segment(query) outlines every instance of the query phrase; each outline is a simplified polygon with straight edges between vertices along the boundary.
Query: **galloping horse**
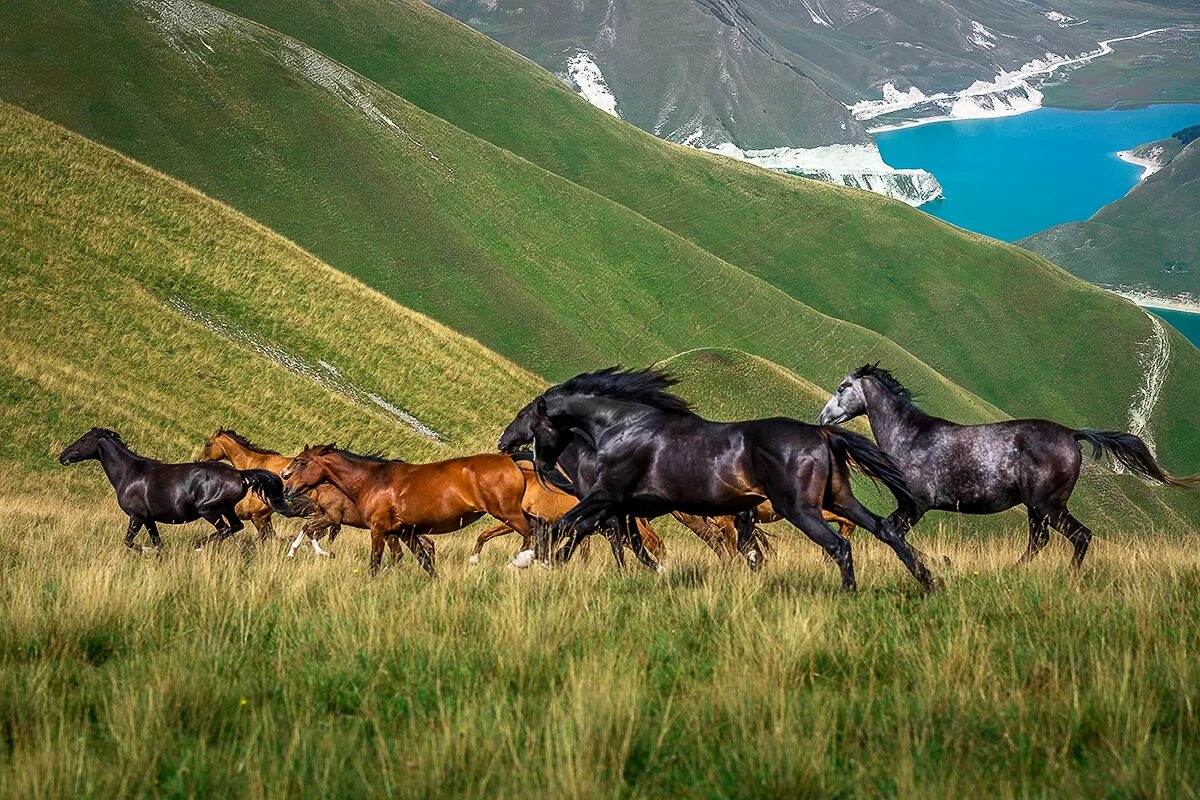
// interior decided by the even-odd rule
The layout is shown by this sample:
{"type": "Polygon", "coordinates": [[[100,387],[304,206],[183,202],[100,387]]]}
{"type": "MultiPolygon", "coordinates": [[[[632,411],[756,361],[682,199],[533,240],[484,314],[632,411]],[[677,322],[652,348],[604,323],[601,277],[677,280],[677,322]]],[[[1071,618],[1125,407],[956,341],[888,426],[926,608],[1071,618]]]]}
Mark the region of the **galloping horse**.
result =
{"type": "Polygon", "coordinates": [[[309,512],[306,501],[286,498],[281,478],[272,472],[260,469],[241,470],[220,463],[166,463],[134,453],[113,430],[94,428],[63,450],[58,460],[64,465],[91,459],[98,460],[116,492],[118,504],[130,518],[124,544],[137,552],[147,552],[133,541],[141,528],[146,527],[155,553],[162,549],[157,523],[176,524],[203,519],[214,525],[214,532],[195,541],[197,551],[213,539],[224,540],[244,527],[234,508],[251,490],[275,511],[289,517],[309,512]]]}
{"type": "MultiPolygon", "coordinates": [[[[527,516],[536,520],[535,526],[554,522],[578,503],[577,497],[539,479],[530,460],[517,460],[517,465],[525,476],[525,489],[522,501],[522,507],[527,516]]],[[[656,560],[646,566],[657,570],[666,550],[655,530],[644,520],[637,520],[638,529],[647,550],[656,560]]],[[[515,532],[505,523],[501,522],[479,533],[468,564],[477,565],[483,546],[491,540],[515,532]]],[[[624,547],[629,544],[616,529],[608,529],[604,532],[610,544],[614,559],[621,568],[625,568],[624,547]]],[[[523,540],[522,550],[514,560],[512,566],[528,566],[522,553],[531,553],[532,535],[523,540]]],[[[515,460],[519,454],[513,454],[515,460]]]]}
{"type": "Polygon", "coordinates": [[[732,514],[739,515],[739,550],[752,534],[753,520],[748,513],[766,500],[791,523],[820,545],[840,568],[844,590],[856,590],[850,543],[826,525],[821,512],[824,507],[864,528],[889,545],[918,581],[931,590],[939,585],[903,537],[857,501],[850,489],[850,464],[884,484],[899,500],[911,500],[904,478],[891,459],[863,436],[835,427],[810,425],[787,417],[724,424],[701,419],[684,400],[666,391],[677,382],[671,376],[654,370],[624,371],[611,368],[578,376],[548,390],[535,400],[533,430],[538,468],[548,474],[565,448],[578,439],[593,455],[595,474],[579,504],[555,523],[554,532],[572,531],[568,547],[606,518],[625,515],[652,517],[674,510],[707,516],[732,514]]]}
{"type": "Polygon", "coordinates": [[[1023,503],[1028,510],[1029,545],[1018,563],[1027,563],[1049,542],[1048,525],[1064,535],[1074,546],[1072,566],[1081,567],[1093,533],[1070,513],[1067,504],[1077,481],[1082,461],[1081,440],[1092,444],[1094,457],[1107,452],[1131,472],[1161,484],[1184,487],[1200,484],[1200,476],[1177,478],[1162,470],[1141,439],[1129,433],[1074,429],[1046,420],[1028,419],[976,425],[962,425],[926,414],[915,405],[909,391],[887,370],[873,364],[861,367],[847,375],[819,415],[823,424],[839,424],[865,414],[880,448],[891,456],[905,474],[911,494],[887,521],[903,533],[916,524],[929,509],[975,514],[998,513],[1023,503]]]}
{"type": "MultiPolygon", "coordinates": [[[[672,516],[691,531],[715,553],[720,561],[726,562],[738,553],[738,535],[734,516],[725,515],[711,518],[677,511],[670,512],[672,516]]],[[[502,452],[513,454],[533,443],[533,432],[535,400],[526,405],[503,432],[497,448],[502,452]]],[[[580,442],[576,440],[568,445],[558,459],[558,467],[571,477],[581,473],[587,475],[591,473],[590,465],[581,463],[581,459],[586,457],[580,442]]],[[[761,529],[755,528],[753,537],[743,551],[753,570],[764,564],[767,536],[761,529]]],[[[772,523],[783,519],[768,502],[763,502],[754,510],[755,522],[772,523]]],[[[828,511],[822,511],[825,520],[836,522],[843,537],[850,538],[855,528],[854,523],[828,511]]],[[[556,520],[557,516],[546,519],[556,520]]]]}
{"type": "Polygon", "coordinates": [[[385,542],[398,553],[397,539],[406,545],[431,577],[436,577],[433,553],[420,540],[425,535],[448,533],[461,529],[488,513],[526,537],[530,532],[532,521],[521,508],[526,479],[510,457],[496,454],[482,454],[422,465],[350,453],[331,444],[305,447],[280,473],[289,489],[303,493],[323,484],[332,484],[354,502],[371,532],[370,573],[378,574],[385,542]]]}
{"type": "MultiPolygon", "coordinates": [[[[292,542],[286,557],[293,558],[296,551],[306,539],[310,542],[316,555],[332,559],[335,554],[322,548],[319,542],[327,534],[331,545],[338,535],[342,525],[364,529],[368,528],[354,503],[332,484],[322,484],[307,495],[316,509],[316,516],[304,523],[300,532],[292,542]]],[[[199,461],[217,461],[225,459],[238,469],[260,468],[277,474],[291,462],[293,458],[255,445],[233,430],[223,429],[208,437],[198,456],[199,461]]],[[[237,507],[238,518],[250,519],[259,531],[260,541],[275,537],[271,520],[273,508],[249,494],[237,507]]],[[[433,548],[432,541],[425,541],[424,545],[433,548]]]]}

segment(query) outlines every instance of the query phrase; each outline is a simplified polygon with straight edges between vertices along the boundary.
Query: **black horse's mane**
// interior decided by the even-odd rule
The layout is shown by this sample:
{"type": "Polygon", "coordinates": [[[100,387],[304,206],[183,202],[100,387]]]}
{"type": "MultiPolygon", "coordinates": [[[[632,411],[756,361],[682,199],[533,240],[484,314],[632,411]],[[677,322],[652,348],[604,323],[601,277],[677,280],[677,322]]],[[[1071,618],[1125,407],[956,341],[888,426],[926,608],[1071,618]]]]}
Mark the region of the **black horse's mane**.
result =
{"type": "Polygon", "coordinates": [[[914,404],[914,394],[900,382],[890,370],[881,367],[877,364],[867,364],[855,370],[850,376],[856,379],[867,377],[874,377],[881,385],[895,396],[910,405],[914,404]]]}
{"type": "Polygon", "coordinates": [[[267,449],[256,445],[232,429],[222,429],[217,431],[216,436],[225,435],[240,445],[259,454],[266,455],[280,455],[279,451],[267,449]]]}
{"type": "Polygon", "coordinates": [[[695,415],[690,403],[667,390],[678,383],[678,379],[666,372],[654,369],[624,370],[618,365],[589,373],[580,374],[548,390],[544,396],[562,396],[589,395],[643,404],[668,413],[695,415]]]}
{"type": "Polygon", "coordinates": [[[114,441],[135,457],[149,462],[162,463],[159,459],[150,456],[146,456],[136,452],[124,441],[119,433],[113,430],[99,427],[94,427],[91,431],[97,439],[114,441]]]}

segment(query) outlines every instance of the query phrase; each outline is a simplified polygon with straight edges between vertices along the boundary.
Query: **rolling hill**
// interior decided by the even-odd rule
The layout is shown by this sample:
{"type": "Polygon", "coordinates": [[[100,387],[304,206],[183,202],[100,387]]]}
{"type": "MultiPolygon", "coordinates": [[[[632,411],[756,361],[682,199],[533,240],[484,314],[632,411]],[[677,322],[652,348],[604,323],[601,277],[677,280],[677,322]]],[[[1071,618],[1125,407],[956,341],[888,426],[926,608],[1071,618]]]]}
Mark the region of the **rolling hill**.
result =
{"type": "Polygon", "coordinates": [[[1021,245],[1042,255],[1081,277],[1104,286],[1163,297],[1185,296],[1193,302],[1200,302],[1200,144],[1194,140],[1122,198],[1106,206],[1086,221],[1055,226],[1022,241],[1021,245]]]}
{"type": "Polygon", "coordinates": [[[0,102],[0,221],[0,278],[7,312],[0,333],[0,377],[5,435],[0,455],[0,492],[11,497],[59,486],[89,498],[106,486],[94,471],[61,469],[56,460],[59,449],[95,424],[115,428],[139,451],[171,460],[188,460],[216,427],[233,427],[258,442],[287,452],[309,442],[335,440],[419,461],[491,448],[498,431],[543,383],[469,339],[370,290],[245,217],[179,183],[12,106],[0,102]]]}
{"type": "Polygon", "coordinates": [[[1155,327],[1140,311],[1015,248],[963,233],[882,198],[771,173],[664,143],[590,107],[546,72],[420,3],[352,5],[224,3],[237,14],[178,0],[99,7],[71,2],[35,24],[21,3],[0,8],[10,43],[0,54],[0,95],[201,189],[405,305],[454,327],[549,381],[608,362],[648,363],[703,346],[736,347],[779,364],[818,386],[831,386],[851,366],[880,359],[926,393],[930,410],[966,421],[1021,415],[1055,416],[1071,424],[1123,427],[1139,408],[1167,463],[1182,472],[1197,462],[1200,425],[1190,395],[1198,369],[1196,358],[1178,346],[1151,387],[1143,379],[1142,362],[1153,350],[1155,327]],[[1078,327],[1060,324],[1067,312],[1078,327]]]}

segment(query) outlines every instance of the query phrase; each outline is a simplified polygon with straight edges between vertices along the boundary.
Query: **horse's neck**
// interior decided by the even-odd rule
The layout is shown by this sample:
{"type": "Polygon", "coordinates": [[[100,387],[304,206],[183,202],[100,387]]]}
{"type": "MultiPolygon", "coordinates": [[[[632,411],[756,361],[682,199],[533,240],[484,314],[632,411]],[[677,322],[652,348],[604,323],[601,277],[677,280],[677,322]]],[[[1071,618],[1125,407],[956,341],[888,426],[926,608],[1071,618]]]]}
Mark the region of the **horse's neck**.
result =
{"type": "Polygon", "coordinates": [[[633,403],[605,398],[582,396],[572,396],[563,399],[559,413],[565,417],[570,427],[584,434],[591,441],[580,446],[587,447],[598,440],[601,434],[613,425],[616,419],[627,417],[630,411],[646,407],[633,403]]]}
{"type": "Polygon", "coordinates": [[[126,482],[138,463],[146,460],[129,449],[124,444],[112,439],[102,439],[98,445],[99,460],[104,471],[111,484],[118,489],[126,482]]]}
{"type": "Polygon", "coordinates": [[[910,402],[906,401],[884,388],[868,381],[867,390],[868,420],[874,436],[880,447],[886,452],[892,453],[909,442],[916,432],[917,424],[928,416],[910,402]]]}
{"type": "Polygon", "coordinates": [[[276,471],[274,461],[278,460],[286,464],[288,460],[284,457],[274,455],[259,453],[235,442],[223,438],[222,443],[223,450],[232,465],[240,470],[259,468],[270,468],[276,471]]]}
{"type": "Polygon", "coordinates": [[[365,485],[368,481],[383,464],[378,462],[361,462],[342,457],[331,459],[326,459],[324,474],[328,481],[348,497],[357,503],[365,485]]]}

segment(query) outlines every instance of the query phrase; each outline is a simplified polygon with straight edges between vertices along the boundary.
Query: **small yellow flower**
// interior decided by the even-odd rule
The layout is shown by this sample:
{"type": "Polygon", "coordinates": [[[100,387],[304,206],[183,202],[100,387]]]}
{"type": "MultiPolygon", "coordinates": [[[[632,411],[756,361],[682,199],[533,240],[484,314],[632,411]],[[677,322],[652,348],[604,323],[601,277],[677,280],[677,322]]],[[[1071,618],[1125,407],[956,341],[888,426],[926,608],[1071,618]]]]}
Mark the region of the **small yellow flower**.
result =
{"type": "Polygon", "coordinates": [[[358,568],[354,568],[353,571],[354,574],[358,574],[359,573],[359,569],[358,568]]]}
{"type": "Polygon", "coordinates": [[[248,704],[248,700],[246,698],[242,698],[240,701],[240,705],[244,706],[248,704]]]}
{"type": "Polygon", "coordinates": [[[973,573],[974,576],[979,576],[980,574],[981,573],[977,570],[976,569],[973,573]]]}

